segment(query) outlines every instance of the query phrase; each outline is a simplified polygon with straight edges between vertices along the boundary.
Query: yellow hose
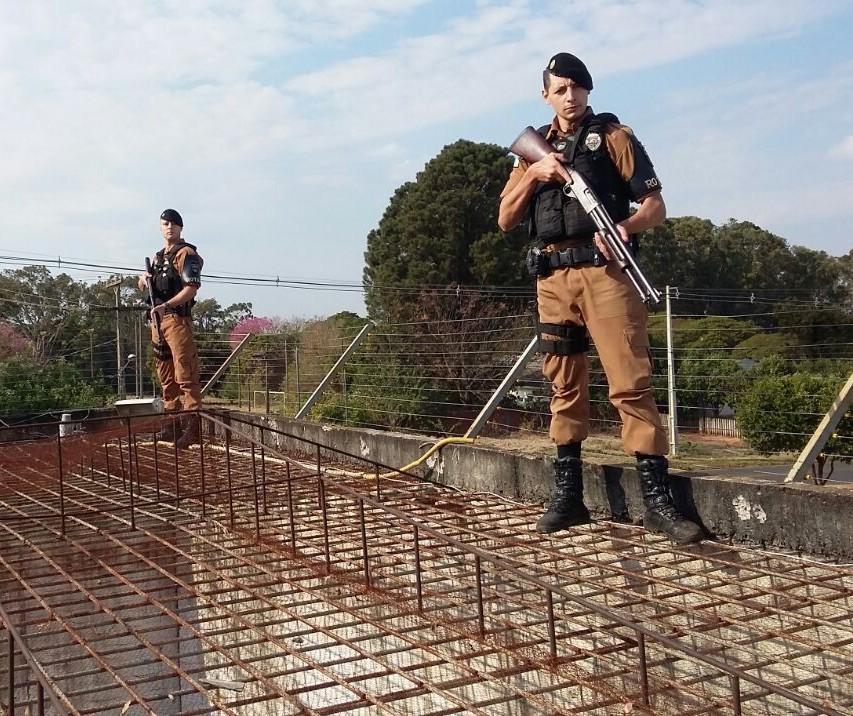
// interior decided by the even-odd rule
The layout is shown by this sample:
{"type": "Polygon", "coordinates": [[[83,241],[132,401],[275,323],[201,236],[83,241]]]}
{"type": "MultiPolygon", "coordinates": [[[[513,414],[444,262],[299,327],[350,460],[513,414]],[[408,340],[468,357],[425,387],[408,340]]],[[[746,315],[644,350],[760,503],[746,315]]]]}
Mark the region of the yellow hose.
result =
{"type": "Polygon", "coordinates": [[[456,437],[448,437],[440,440],[416,460],[398,470],[380,475],[383,478],[389,478],[411,470],[419,465],[435,452],[444,446],[451,443],[462,444],[470,444],[474,442],[474,438],[456,437]]]}

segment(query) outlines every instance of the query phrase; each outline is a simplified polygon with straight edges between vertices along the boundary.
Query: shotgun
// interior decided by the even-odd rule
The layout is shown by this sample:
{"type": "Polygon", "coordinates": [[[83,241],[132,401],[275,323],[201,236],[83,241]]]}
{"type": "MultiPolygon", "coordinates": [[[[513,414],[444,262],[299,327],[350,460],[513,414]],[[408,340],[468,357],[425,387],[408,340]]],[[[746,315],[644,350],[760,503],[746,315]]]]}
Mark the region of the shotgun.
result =
{"type": "MultiPolygon", "coordinates": [[[[661,293],[652,286],[639,267],[635,260],[632,252],[623,240],[616,225],[584,177],[577,171],[567,166],[566,169],[572,180],[563,187],[563,192],[568,196],[574,196],[594,222],[610,255],[622,272],[626,274],[644,302],[659,303],[661,299],[661,293]]],[[[534,163],[556,150],[532,127],[528,125],[510,146],[510,151],[530,163],[534,163]]]]}
{"type": "Polygon", "coordinates": [[[148,282],[147,280],[149,302],[151,309],[150,314],[154,323],[157,333],[158,341],[161,345],[166,343],[163,335],[159,315],[153,311],[154,306],[153,283],[153,273],[150,258],[146,256],[145,261],[145,267],[148,278],[148,282]]]}

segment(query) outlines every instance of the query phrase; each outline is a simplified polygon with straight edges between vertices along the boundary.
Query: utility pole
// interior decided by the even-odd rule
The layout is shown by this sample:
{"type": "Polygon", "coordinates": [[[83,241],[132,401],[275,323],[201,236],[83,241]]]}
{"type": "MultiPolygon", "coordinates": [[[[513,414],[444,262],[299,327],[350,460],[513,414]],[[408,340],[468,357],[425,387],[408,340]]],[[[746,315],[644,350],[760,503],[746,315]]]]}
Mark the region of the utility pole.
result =
{"type": "Polygon", "coordinates": [[[120,320],[120,315],[119,311],[120,307],[120,287],[123,280],[123,276],[120,276],[106,285],[107,288],[113,288],[115,295],[115,322],[116,344],[116,370],[117,394],[119,399],[124,399],[124,393],[121,345],[120,320]]]}

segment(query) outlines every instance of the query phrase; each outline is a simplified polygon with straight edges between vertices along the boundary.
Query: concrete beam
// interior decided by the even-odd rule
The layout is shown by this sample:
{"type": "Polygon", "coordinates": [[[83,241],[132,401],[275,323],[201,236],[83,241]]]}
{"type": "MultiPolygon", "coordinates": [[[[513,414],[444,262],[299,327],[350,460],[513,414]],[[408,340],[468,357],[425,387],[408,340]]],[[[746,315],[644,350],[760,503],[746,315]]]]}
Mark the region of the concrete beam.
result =
{"type": "MultiPolygon", "coordinates": [[[[853,533],[848,515],[853,514],[853,488],[844,486],[775,483],[742,476],[699,476],[673,473],[673,493],[681,512],[702,525],[714,539],[825,556],[845,561],[853,559],[853,533]]],[[[448,444],[413,471],[418,476],[459,489],[494,493],[520,502],[545,504],[553,485],[553,471],[550,458],[524,455],[480,446],[473,444],[448,444]]],[[[417,435],[341,427],[282,418],[245,415],[244,417],[305,439],[396,468],[414,462],[437,440],[417,435]]],[[[637,523],[642,519],[643,509],[636,470],[626,458],[626,465],[584,465],[585,501],[594,516],[604,520],[617,517],[637,523]]],[[[291,450],[304,449],[304,444],[285,438],[277,438],[278,447],[291,450]]]]}

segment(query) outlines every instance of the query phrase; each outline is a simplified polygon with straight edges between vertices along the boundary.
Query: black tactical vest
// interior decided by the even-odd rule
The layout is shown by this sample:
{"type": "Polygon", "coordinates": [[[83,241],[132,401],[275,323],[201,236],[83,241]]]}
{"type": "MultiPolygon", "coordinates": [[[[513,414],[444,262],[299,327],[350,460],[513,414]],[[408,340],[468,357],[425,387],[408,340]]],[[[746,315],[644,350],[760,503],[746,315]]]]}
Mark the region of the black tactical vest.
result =
{"type": "MultiPolygon", "coordinates": [[[[618,223],[628,217],[630,203],[627,185],[620,175],[607,150],[605,135],[607,125],[619,121],[613,114],[603,113],[598,115],[590,115],[578,129],[577,142],[574,137],[563,139],[552,138],[551,143],[557,151],[562,151],[569,159],[567,164],[582,174],[598,197],[613,220],[618,223]]],[[[578,238],[591,238],[598,228],[575,198],[564,194],[561,183],[540,183],[534,192],[531,204],[530,223],[530,232],[540,247],[567,239],[578,238]]],[[[551,126],[547,125],[536,130],[545,137],[551,126]]]]}
{"type": "Polygon", "coordinates": [[[183,282],[181,276],[175,268],[174,263],[175,256],[182,248],[188,247],[195,252],[196,246],[185,242],[179,242],[166,251],[165,247],[156,253],[152,267],[153,279],[153,294],[155,306],[163,303],[177,295],[183,289],[183,282]]]}

